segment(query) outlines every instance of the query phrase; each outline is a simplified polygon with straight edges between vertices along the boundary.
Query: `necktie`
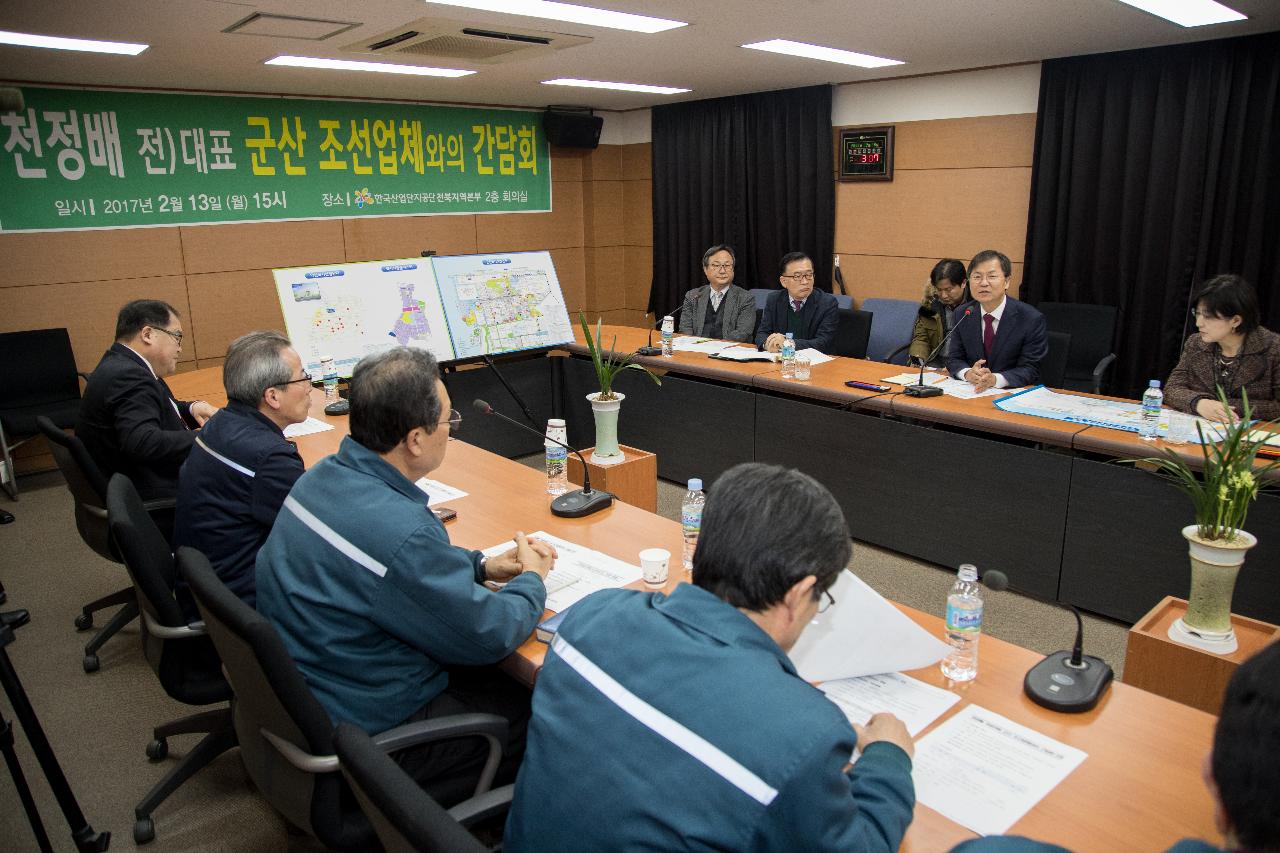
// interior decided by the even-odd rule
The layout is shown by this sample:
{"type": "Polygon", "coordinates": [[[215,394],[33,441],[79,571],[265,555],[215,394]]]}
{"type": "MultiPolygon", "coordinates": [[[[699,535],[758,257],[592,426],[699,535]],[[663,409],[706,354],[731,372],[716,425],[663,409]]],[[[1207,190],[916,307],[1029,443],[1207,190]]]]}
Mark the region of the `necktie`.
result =
{"type": "Polygon", "coordinates": [[[796,313],[800,312],[802,304],[802,300],[792,300],[791,302],[793,309],[796,313]]]}
{"type": "Polygon", "coordinates": [[[983,317],[985,326],[983,334],[983,345],[985,358],[989,359],[994,342],[995,335],[994,322],[994,318],[992,314],[987,314],[983,317]]]}
{"type": "Polygon", "coordinates": [[[713,291],[710,298],[712,310],[713,312],[718,311],[719,305],[723,297],[723,293],[717,293],[713,291]]]}

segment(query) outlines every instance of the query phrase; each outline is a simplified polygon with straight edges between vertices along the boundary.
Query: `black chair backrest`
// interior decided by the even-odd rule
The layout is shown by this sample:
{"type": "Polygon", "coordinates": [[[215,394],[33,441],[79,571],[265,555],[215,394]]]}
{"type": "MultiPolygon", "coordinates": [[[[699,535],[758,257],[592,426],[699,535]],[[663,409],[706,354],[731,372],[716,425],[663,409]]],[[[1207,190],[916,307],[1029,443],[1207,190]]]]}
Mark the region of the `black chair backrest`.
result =
{"type": "Polygon", "coordinates": [[[224,585],[201,552],[184,546],[176,554],[179,575],[186,579],[235,695],[234,722],[244,763],[251,778],[269,802],[297,827],[302,828],[330,847],[352,849],[368,843],[374,832],[358,809],[342,807],[350,795],[339,772],[309,774],[288,763],[261,733],[265,730],[314,756],[333,755],[333,723],[304,680],[274,627],[224,585]]]}
{"type": "Polygon", "coordinates": [[[140,607],[158,623],[168,627],[181,627],[187,624],[173,593],[176,571],[172,553],[168,543],[147,511],[133,484],[125,474],[116,473],[109,481],[107,493],[108,519],[112,536],[138,594],[140,607]]]}
{"type": "Polygon", "coordinates": [[[41,416],[36,419],[38,427],[47,440],[56,463],[75,501],[75,515],[77,528],[84,542],[101,557],[120,563],[120,557],[110,537],[105,501],[107,481],[81,441],[56,426],[47,417],[41,416]]]}
{"type": "Polygon", "coordinates": [[[1070,374],[1088,376],[1102,358],[1114,351],[1118,310],[1115,306],[1044,302],[1036,306],[1044,315],[1048,331],[1068,333],[1071,337],[1070,357],[1066,368],[1070,374]]]}
{"type": "Polygon", "coordinates": [[[0,333],[0,369],[3,373],[0,379],[0,408],[43,404],[80,397],[79,381],[68,332],[66,328],[0,333]]]}
{"type": "Polygon", "coordinates": [[[482,853],[487,849],[430,796],[359,728],[345,722],[339,724],[334,736],[334,744],[341,763],[342,771],[387,853],[482,853]]]}
{"type": "Polygon", "coordinates": [[[1047,338],[1048,350],[1040,365],[1040,380],[1042,384],[1052,388],[1063,388],[1070,352],[1073,346],[1073,335],[1059,332],[1047,332],[1047,338]]]}
{"type": "Polygon", "coordinates": [[[838,326],[836,334],[833,355],[862,359],[866,358],[873,317],[873,313],[856,309],[838,308],[838,326]]]}

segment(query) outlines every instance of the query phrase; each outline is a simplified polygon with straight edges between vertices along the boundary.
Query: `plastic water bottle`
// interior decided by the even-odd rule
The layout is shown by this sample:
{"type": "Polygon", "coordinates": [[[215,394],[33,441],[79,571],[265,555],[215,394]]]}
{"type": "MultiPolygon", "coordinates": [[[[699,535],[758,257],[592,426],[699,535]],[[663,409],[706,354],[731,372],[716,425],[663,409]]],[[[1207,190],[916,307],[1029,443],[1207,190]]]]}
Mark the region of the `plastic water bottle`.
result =
{"type": "Polygon", "coordinates": [[[976,567],[970,563],[959,566],[958,578],[948,595],[946,613],[945,639],[952,648],[941,664],[942,674],[953,681],[961,682],[975,679],[978,669],[978,646],[981,634],[983,607],[983,601],[976,567]]]}
{"type": "Polygon", "coordinates": [[[548,420],[546,432],[545,452],[547,479],[547,494],[555,496],[563,495],[569,490],[567,474],[567,449],[551,440],[553,439],[563,442],[567,442],[566,420],[553,418],[548,420]]]}
{"type": "Polygon", "coordinates": [[[781,374],[783,379],[790,379],[794,378],[794,367],[796,348],[793,333],[788,332],[782,345],[781,352],[781,374]]]}
{"type": "Polygon", "coordinates": [[[335,360],[330,356],[322,356],[321,361],[321,372],[326,404],[338,401],[339,397],[338,388],[338,375],[335,360]]]}
{"type": "Polygon", "coordinates": [[[699,536],[705,499],[702,480],[698,478],[688,480],[688,492],[683,501],[681,511],[681,519],[683,531],[683,565],[685,570],[691,572],[693,567],[693,558],[699,536]]]}
{"type": "Polygon", "coordinates": [[[1163,394],[1161,390],[1161,382],[1157,380],[1150,380],[1148,389],[1144,393],[1142,399],[1142,414],[1139,431],[1140,437],[1145,441],[1154,441],[1159,437],[1160,425],[1162,418],[1161,410],[1163,402],[1163,394]]]}
{"type": "Polygon", "coordinates": [[[667,357],[671,357],[673,353],[674,319],[671,315],[666,315],[663,319],[661,329],[661,346],[662,356],[667,357]]]}

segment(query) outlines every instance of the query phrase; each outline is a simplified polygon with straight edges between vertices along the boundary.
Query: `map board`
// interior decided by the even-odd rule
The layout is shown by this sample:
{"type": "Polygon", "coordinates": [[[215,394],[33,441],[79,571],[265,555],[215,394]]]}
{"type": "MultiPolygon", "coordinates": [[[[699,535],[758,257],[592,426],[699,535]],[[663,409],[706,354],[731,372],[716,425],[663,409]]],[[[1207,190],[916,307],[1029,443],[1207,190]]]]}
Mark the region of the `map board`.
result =
{"type": "Polygon", "coordinates": [[[428,349],[442,362],[551,346],[573,340],[572,328],[549,252],[532,252],[407,259],[280,269],[273,271],[286,329],[307,370],[318,375],[322,357],[334,357],[340,377],[349,377],[361,357],[398,346],[413,346],[428,349]]]}

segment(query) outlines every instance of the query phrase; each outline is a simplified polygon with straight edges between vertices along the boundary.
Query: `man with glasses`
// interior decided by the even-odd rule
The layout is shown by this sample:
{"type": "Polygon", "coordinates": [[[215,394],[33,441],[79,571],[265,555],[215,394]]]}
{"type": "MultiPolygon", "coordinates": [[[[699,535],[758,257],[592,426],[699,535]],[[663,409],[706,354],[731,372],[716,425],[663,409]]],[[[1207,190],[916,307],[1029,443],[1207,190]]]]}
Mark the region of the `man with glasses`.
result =
{"type": "Polygon", "coordinates": [[[87,381],[75,432],[107,479],[117,472],[128,475],[144,500],[172,498],[176,495],[179,469],[194,444],[195,432],[217,410],[205,401],[185,402],[175,400],[163,377],[174,374],[184,335],[179,314],[170,304],[157,300],[134,300],[122,307],[117,318],[115,340],[87,381]]]}
{"type": "Polygon", "coordinates": [[[679,330],[681,334],[750,343],[755,326],[755,303],[752,295],[734,283],[735,254],[731,246],[720,244],[711,247],[703,254],[702,265],[708,284],[690,290],[686,295],[681,309],[679,330]]]}
{"type": "Polygon", "coordinates": [[[832,494],[809,475],[777,466],[746,462],[725,472],[709,491],[690,584],[682,584],[669,594],[618,589],[598,592],[568,609],[537,680],[525,762],[519,773],[503,846],[507,851],[706,850],[897,851],[913,813],[912,740],[900,719],[877,713],[865,726],[851,725],[840,709],[799,675],[787,654],[819,611],[831,603],[828,591],[850,559],[852,547],[846,521],[832,494]],[[779,519],[803,519],[803,535],[779,519]],[[855,746],[862,756],[848,767],[855,746]]]}
{"type": "Polygon", "coordinates": [[[932,269],[917,316],[909,349],[909,358],[913,364],[921,364],[932,355],[930,366],[944,366],[946,353],[942,352],[935,353],[958,319],[957,310],[961,304],[969,300],[966,287],[967,275],[964,262],[954,259],[944,259],[937,262],[932,269]]]}
{"type": "MultiPolygon", "coordinates": [[[[296,447],[284,437],[284,428],[306,420],[310,406],[311,378],[303,369],[301,359],[285,336],[275,331],[255,331],[235,340],[228,348],[222,376],[229,404],[210,419],[195,439],[195,447],[180,470],[173,547],[189,546],[201,551],[229,589],[252,607],[255,603],[254,567],[257,553],[269,534],[284,499],[305,468],[296,447]]],[[[189,619],[199,618],[183,581],[177,583],[178,597],[189,619]]]]}
{"type": "MultiPolygon", "coordinates": [[[[256,561],[257,608],[276,628],[306,681],[334,723],[349,721],[372,735],[409,721],[465,712],[495,713],[510,721],[509,735],[498,779],[510,781],[522,756],[530,693],[493,667],[528,639],[545,610],[545,577],[556,557],[552,547],[516,531],[513,549],[486,560],[480,552],[452,545],[443,524],[428,507],[428,495],[416,484],[443,463],[451,433],[460,425],[432,354],[420,348],[398,348],[362,358],[351,377],[350,433],[337,452],[312,467],[294,484],[256,561]],[[506,583],[499,592],[484,587],[485,581],[506,583]]],[[[485,745],[472,738],[433,744],[399,753],[395,758],[438,799],[449,805],[471,794],[487,753],[485,745]]]]}
{"type": "Polygon", "coordinates": [[[1012,264],[1007,256],[995,250],[983,250],[972,259],[968,270],[970,293],[980,309],[961,325],[948,344],[947,367],[953,377],[971,383],[978,392],[994,388],[1015,388],[1038,383],[1040,374],[1039,368],[1048,351],[1045,317],[1036,309],[1025,303],[1007,298],[1012,264]]]}
{"type": "Polygon", "coordinates": [[[790,252],[781,259],[779,281],[784,290],[770,293],[754,338],[759,349],[775,353],[780,352],[787,333],[792,333],[797,350],[812,348],[824,353],[830,353],[834,345],[838,322],[838,304],[833,294],[815,288],[814,264],[808,256],[800,252],[790,252]]]}

